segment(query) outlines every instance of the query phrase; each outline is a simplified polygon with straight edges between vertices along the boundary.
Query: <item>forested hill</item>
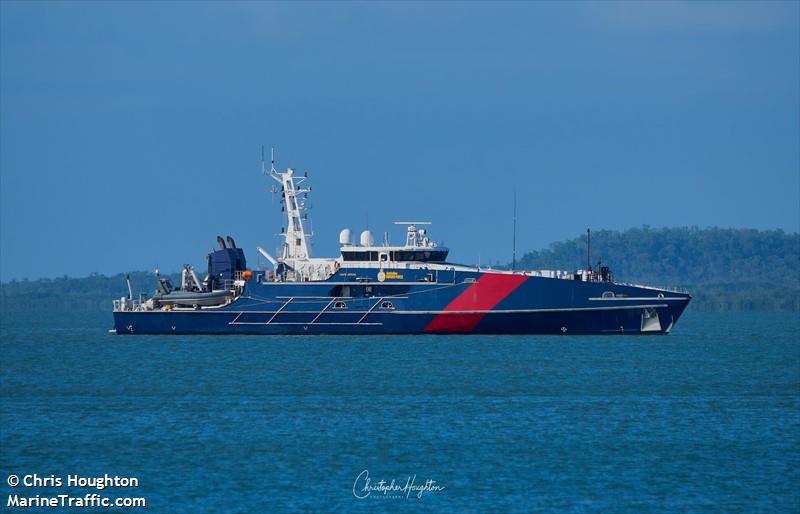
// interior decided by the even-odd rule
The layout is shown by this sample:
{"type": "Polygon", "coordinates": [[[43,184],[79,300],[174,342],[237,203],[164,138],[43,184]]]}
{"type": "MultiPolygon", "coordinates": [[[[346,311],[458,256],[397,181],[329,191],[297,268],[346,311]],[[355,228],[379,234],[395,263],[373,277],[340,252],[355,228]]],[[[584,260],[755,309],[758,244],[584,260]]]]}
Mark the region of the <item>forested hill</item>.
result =
{"type": "MultiPolygon", "coordinates": [[[[592,231],[591,243],[592,266],[597,266],[598,259],[611,268],[617,281],[669,287],[679,286],[689,289],[694,298],[689,308],[699,310],[800,310],[800,234],[777,231],[763,231],[744,229],[653,228],[643,227],[620,232],[606,230],[592,231]]],[[[0,306],[4,310],[40,308],[49,309],[111,310],[111,300],[127,293],[124,273],[109,277],[93,273],[90,277],[45,279],[6,282],[0,285],[0,306]]],[[[554,243],[549,248],[525,254],[517,263],[517,270],[555,269],[572,270],[586,267],[586,234],[575,239],[554,243]]],[[[141,291],[152,294],[157,285],[151,272],[131,273],[134,295],[141,291]]],[[[178,275],[172,275],[173,284],[178,282],[178,275]]]]}
{"type": "MultiPolygon", "coordinates": [[[[617,281],[654,285],[686,287],[695,297],[695,307],[706,310],[735,309],[800,310],[800,234],[780,231],[762,231],[750,229],[690,228],[651,228],[646,226],[622,231],[600,230],[591,232],[591,265],[596,268],[598,260],[611,268],[617,281]]],[[[525,254],[517,263],[517,269],[555,269],[572,270],[586,267],[586,233],[576,238],[551,244],[549,248],[525,254]]]]}
{"type": "MultiPolygon", "coordinates": [[[[122,273],[110,276],[94,273],[87,277],[76,278],[67,276],[51,278],[5,282],[0,285],[0,309],[7,311],[13,311],[31,309],[80,310],[112,310],[112,301],[128,294],[126,274],[122,273]]],[[[153,272],[130,272],[131,287],[136,298],[141,291],[152,295],[158,287],[153,272]]],[[[175,284],[179,284],[180,276],[176,273],[166,275],[175,284]]]]}

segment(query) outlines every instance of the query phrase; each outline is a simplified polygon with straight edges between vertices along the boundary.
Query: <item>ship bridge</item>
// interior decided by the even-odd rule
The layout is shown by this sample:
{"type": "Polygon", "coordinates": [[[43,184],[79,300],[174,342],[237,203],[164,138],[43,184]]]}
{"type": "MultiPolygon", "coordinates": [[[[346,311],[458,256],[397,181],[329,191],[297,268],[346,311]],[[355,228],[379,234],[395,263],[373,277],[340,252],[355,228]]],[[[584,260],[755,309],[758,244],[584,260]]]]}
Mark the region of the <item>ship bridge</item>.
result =
{"type": "Polygon", "coordinates": [[[399,225],[407,225],[406,242],[404,246],[390,246],[386,240],[383,246],[375,246],[373,234],[368,230],[361,232],[358,245],[353,242],[352,233],[349,229],[342,230],[340,234],[341,255],[342,263],[349,265],[357,263],[361,265],[374,263],[381,264],[406,262],[433,263],[442,263],[446,261],[449,249],[439,245],[427,235],[427,229],[417,227],[421,225],[430,225],[430,222],[394,222],[399,225]]]}

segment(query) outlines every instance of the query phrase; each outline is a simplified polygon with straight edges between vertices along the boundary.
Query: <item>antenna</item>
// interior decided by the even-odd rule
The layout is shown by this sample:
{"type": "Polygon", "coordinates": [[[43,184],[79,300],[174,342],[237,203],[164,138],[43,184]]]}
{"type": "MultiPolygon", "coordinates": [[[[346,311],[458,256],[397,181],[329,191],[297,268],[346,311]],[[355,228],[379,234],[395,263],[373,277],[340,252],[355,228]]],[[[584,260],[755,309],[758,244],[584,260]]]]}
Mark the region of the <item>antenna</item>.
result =
{"type": "Polygon", "coordinates": [[[516,209],[517,205],[516,196],[516,190],[514,190],[513,199],[513,231],[512,254],[512,271],[515,271],[516,261],[516,209]]]}
{"type": "Polygon", "coordinates": [[[592,271],[590,253],[590,230],[591,229],[587,228],[587,269],[590,273],[592,271]]]}
{"type": "Polygon", "coordinates": [[[273,145],[271,148],[271,171],[272,173],[276,173],[275,164],[275,148],[273,145]]]}
{"type": "MultiPolygon", "coordinates": [[[[132,298],[132,291],[130,278],[130,274],[127,274],[126,277],[127,286],[128,290],[128,299],[131,300],[132,298]]],[[[158,273],[157,270],[156,273],[158,273]]]]}

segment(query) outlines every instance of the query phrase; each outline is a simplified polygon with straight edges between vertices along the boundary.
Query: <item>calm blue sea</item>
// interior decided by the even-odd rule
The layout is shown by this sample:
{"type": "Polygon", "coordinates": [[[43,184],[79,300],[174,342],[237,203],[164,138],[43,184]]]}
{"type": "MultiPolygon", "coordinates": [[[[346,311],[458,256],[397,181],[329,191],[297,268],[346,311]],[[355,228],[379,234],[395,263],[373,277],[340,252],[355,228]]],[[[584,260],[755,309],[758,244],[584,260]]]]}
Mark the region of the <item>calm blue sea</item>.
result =
{"type": "Polygon", "coordinates": [[[81,496],[96,489],[9,487],[8,475],[119,475],[139,478],[139,488],[101,490],[101,495],[145,497],[148,507],[130,512],[428,511],[473,512],[499,511],[640,512],[800,512],[800,321],[796,314],[760,313],[700,314],[690,309],[668,337],[449,337],[126,337],[109,335],[110,313],[2,313],[0,468],[3,512],[10,494],[49,496],[68,493],[81,496]],[[441,490],[381,493],[377,483],[405,485],[411,478],[417,487],[432,479],[441,490]],[[374,489],[365,491],[365,470],[374,489]]]}

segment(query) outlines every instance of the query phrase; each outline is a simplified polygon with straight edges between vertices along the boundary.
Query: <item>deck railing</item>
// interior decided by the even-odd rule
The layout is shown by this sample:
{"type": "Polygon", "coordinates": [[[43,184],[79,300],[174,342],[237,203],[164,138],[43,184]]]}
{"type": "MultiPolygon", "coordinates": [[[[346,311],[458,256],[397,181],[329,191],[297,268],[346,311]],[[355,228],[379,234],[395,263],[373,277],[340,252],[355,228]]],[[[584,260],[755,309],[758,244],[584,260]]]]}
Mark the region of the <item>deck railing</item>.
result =
{"type": "Polygon", "coordinates": [[[113,302],[113,312],[128,311],[137,311],[144,310],[144,304],[138,300],[119,299],[115,299],[113,302]]]}

